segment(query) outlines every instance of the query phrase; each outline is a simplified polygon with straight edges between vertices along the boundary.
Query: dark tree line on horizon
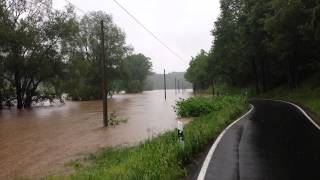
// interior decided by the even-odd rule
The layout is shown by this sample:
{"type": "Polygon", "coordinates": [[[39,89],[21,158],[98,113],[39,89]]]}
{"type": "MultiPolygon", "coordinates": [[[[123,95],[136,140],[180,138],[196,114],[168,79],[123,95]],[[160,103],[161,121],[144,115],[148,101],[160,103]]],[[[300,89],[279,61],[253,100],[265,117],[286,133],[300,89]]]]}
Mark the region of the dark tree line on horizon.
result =
{"type": "Polygon", "coordinates": [[[203,88],[210,86],[213,82],[225,82],[234,87],[254,87],[256,93],[260,93],[276,87],[286,85],[291,89],[298,88],[302,81],[316,74],[320,69],[320,0],[221,0],[221,13],[212,30],[212,34],[214,38],[211,50],[208,52],[202,51],[195,57],[191,61],[186,77],[189,81],[198,84],[203,88]]]}
{"type": "Polygon", "coordinates": [[[125,34],[113,21],[112,16],[100,11],[90,13],[80,17],[75,12],[73,6],[67,6],[62,10],[53,10],[51,0],[0,0],[0,110],[5,106],[11,106],[16,105],[18,109],[25,108],[29,108],[35,103],[48,100],[53,101],[61,98],[64,93],[68,94],[69,98],[76,100],[89,100],[101,98],[101,51],[101,38],[100,21],[103,20],[105,27],[104,31],[105,37],[105,51],[107,62],[106,67],[108,83],[107,93],[111,94],[117,91],[125,90],[127,92],[140,92],[145,82],[146,77],[150,73],[152,65],[149,58],[141,54],[134,54],[132,47],[126,45],[125,34]]]}

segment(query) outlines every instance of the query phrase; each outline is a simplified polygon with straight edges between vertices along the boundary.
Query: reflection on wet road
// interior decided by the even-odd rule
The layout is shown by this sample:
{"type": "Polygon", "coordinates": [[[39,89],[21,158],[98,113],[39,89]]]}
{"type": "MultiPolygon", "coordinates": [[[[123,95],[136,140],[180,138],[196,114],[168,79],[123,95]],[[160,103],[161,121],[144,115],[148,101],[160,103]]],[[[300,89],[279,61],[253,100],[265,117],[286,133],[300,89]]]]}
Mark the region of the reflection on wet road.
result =
{"type": "Polygon", "coordinates": [[[251,111],[228,129],[222,137],[211,157],[207,169],[204,169],[204,177],[202,173],[199,179],[210,180],[214,179],[223,180],[304,180],[320,180],[319,170],[320,158],[320,146],[319,142],[320,136],[320,131],[305,114],[294,105],[282,101],[262,100],[251,101],[254,107],[251,111]]]}
{"type": "Polygon", "coordinates": [[[184,98],[192,95],[191,91],[187,91],[183,93],[177,94],[172,90],[167,91],[167,101],[165,101],[163,91],[151,91],[140,94],[124,95],[116,95],[108,103],[109,111],[115,111],[119,117],[127,118],[128,122],[115,127],[105,128],[102,127],[102,106],[101,101],[77,102],[68,102],[64,105],[59,107],[43,107],[30,110],[17,111],[16,109],[0,111],[0,167],[1,171],[0,175],[0,179],[8,178],[12,178],[16,176],[41,176],[52,173],[61,172],[64,168],[64,164],[72,159],[78,158],[90,152],[93,152],[102,147],[108,146],[127,145],[135,144],[143,140],[156,134],[175,127],[177,118],[174,111],[173,106],[178,98],[184,98]]]}

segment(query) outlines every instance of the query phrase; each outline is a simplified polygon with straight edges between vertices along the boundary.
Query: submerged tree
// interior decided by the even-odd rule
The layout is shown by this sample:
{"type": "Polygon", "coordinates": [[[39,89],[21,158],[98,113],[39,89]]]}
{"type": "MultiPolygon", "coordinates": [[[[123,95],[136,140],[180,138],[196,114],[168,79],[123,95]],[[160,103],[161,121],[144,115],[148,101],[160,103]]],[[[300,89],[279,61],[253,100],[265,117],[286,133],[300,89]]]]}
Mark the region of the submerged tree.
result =
{"type": "Polygon", "coordinates": [[[122,63],[123,82],[124,90],[128,93],[133,93],[142,92],[145,85],[145,81],[147,77],[151,72],[152,64],[150,61],[150,58],[147,57],[142,54],[133,54],[135,55],[130,55],[125,58],[122,63]]]}
{"type": "Polygon", "coordinates": [[[106,72],[108,92],[107,93],[111,94],[115,91],[119,91],[124,89],[128,92],[137,92],[142,90],[145,79],[150,70],[151,66],[150,59],[141,54],[135,55],[131,55],[132,48],[126,45],[124,32],[114,23],[111,16],[103,12],[93,12],[80,18],[77,17],[72,6],[68,6],[63,10],[52,10],[52,0],[0,0],[0,109],[2,109],[4,104],[8,105],[17,104],[17,108],[28,108],[32,106],[33,102],[37,102],[47,100],[61,99],[62,94],[66,93],[74,100],[84,100],[99,99],[101,95],[101,84],[102,74],[101,57],[102,53],[101,44],[101,27],[100,22],[104,21],[105,46],[106,72]],[[134,86],[132,89],[128,88],[134,86]]]}
{"type": "Polygon", "coordinates": [[[79,32],[76,39],[69,42],[67,48],[69,52],[70,61],[68,63],[68,71],[69,77],[66,84],[66,91],[73,100],[82,100],[99,99],[101,95],[101,54],[102,50],[100,45],[101,33],[101,28],[100,23],[103,19],[105,28],[104,30],[105,38],[105,52],[107,64],[106,65],[106,75],[108,82],[108,92],[109,94],[116,89],[115,84],[120,80],[121,76],[120,67],[121,61],[131,49],[126,45],[125,38],[125,34],[115,25],[111,16],[103,12],[93,12],[82,17],[79,23],[79,32]]]}
{"type": "Polygon", "coordinates": [[[2,13],[6,15],[1,17],[1,27],[0,36],[5,39],[5,44],[0,45],[0,54],[4,70],[1,75],[4,80],[14,87],[15,91],[15,98],[17,101],[17,108],[30,107],[34,101],[57,98],[60,94],[56,90],[57,78],[60,78],[64,72],[64,59],[62,45],[62,41],[71,37],[75,34],[73,29],[75,21],[75,15],[72,8],[68,8],[64,11],[52,11],[52,2],[48,0],[39,1],[13,0],[2,1],[2,13]]]}

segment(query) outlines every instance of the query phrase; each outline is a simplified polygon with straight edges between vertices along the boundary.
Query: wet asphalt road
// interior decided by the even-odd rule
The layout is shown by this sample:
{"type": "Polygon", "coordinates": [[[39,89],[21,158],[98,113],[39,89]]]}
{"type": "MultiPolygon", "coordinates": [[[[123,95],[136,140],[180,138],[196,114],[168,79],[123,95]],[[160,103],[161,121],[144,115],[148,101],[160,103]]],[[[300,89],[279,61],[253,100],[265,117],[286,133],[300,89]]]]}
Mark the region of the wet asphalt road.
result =
{"type": "Polygon", "coordinates": [[[264,100],[251,101],[254,107],[253,111],[243,118],[226,132],[216,149],[209,164],[205,177],[206,180],[212,179],[215,180],[270,180],[320,180],[320,130],[315,126],[297,108],[289,104],[283,102],[264,100]]]}

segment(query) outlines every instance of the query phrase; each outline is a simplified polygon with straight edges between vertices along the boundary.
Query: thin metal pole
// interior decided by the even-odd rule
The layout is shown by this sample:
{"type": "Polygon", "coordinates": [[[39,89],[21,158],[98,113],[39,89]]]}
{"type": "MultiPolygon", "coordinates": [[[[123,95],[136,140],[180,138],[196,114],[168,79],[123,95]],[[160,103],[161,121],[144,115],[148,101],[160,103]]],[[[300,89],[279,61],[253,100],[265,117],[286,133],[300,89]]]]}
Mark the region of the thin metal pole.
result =
{"type": "Polygon", "coordinates": [[[164,89],[165,101],[166,99],[166,77],[165,68],[164,70],[164,89]]]}
{"type": "Polygon", "coordinates": [[[107,93],[106,95],[107,84],[105,74],[106,76],[106,62],[105,55],[104,38],[104,24],[102,19],[101,21],[101,49],[102,51],[101,56],[102,80],[102,94],[103,112],[103,122],[105,127],[108,126],[108,122],[107,105],[107,93]]]}
{"type": "Polygon", "coordinates": [[[178,93],[180,93],[180,80],[178,80],[178,93]]]}

